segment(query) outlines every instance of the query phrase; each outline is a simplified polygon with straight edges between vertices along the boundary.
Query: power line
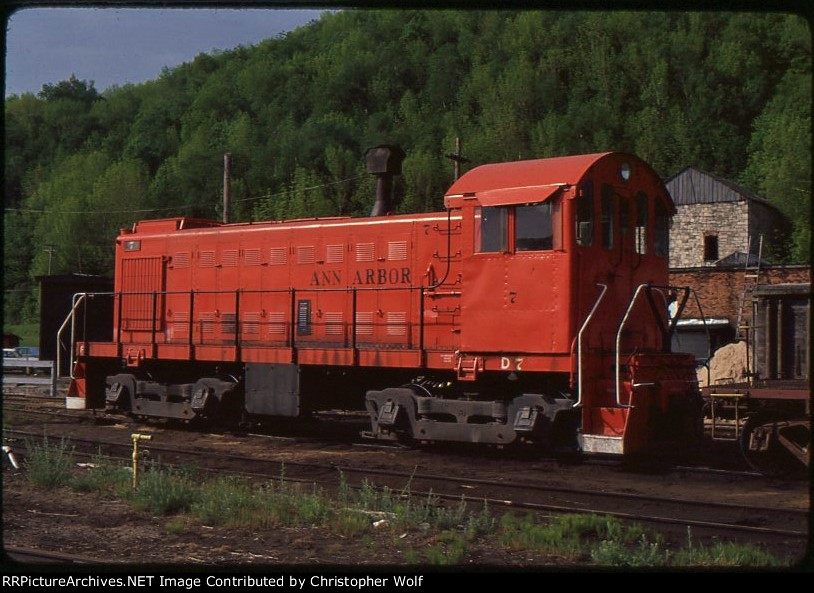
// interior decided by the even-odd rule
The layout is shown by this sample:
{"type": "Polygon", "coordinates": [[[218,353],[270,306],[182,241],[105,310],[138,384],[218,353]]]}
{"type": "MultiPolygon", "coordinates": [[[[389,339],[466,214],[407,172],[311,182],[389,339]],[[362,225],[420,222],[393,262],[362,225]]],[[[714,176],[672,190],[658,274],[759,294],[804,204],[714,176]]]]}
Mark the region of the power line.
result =
{"type": "MultiPolygon", "coordinates": [[[[311,191],[311,190],[352,181],[365,177],[364,175],[354,177],[345,179],[303,188],[302,191],[311,191]]],[[[256,200],[266,198],[281,196],[291,190],[283,190],[278,192],[252,197],[233,200],[233,202],[240,202],[256,200]]]]}
{"type": "Polygon", "coordinates": [[[5,212],[35,213],[44,214],[126,214],[135,213],[156,212],[161,211],[189,209],[195,207],[209,207],[211,206],[196,204],[187,204],[189,205],[171,206],[159,208],[130,210],[111,210],[101,211],[95,210],[91,211],[69,210],[51,210],[37,209],[15,208],[4,208],[5,212]]]}
{"type": "MultiPolygon", "coordinates": [[[[72,210],[52,210],[20,208],[5,208],[4,212],[32,213],[39,214],[131,214],[177,210],[184,210],[194,208],[214,208],[214,205],[198,204],[186,204],[188,205],[170,206],[160,208],[125,210],[90,211],[72,210]]],[[[302,191],[310,191],[312,190],[357,180],[365,176],[362,175],[331,182],[302,188],[302,191]]],[[[232,200],[234,202],[244,202],[285,195],[289,190],[283,190],[278,192],[257,196],[232,200]]]]}

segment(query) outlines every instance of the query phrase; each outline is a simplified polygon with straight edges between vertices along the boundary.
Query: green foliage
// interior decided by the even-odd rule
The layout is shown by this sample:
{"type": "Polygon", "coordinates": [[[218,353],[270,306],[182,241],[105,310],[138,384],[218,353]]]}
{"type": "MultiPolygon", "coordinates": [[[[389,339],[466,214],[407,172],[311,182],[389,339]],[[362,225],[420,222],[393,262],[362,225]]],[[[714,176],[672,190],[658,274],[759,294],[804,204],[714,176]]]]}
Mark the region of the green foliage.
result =
{"type": "Polygon", "coordinates": [[[74,477],[72,487],[76,490],[83,492],[94,492],[106,495],[125,496],[132,487],[132,475],[130,469],[113,463],[99,455],[94,458],[89,468],[74,477]]]}
{"type": "Polygon", "coordinates": [[[779,560],[759,547],[749,544],[739,544],[728,542],[716,542],[709,547],[693,541],[691,532],[688,527],[687,542],[686,546],[677,552],[673,560],[673,565],[684,566],[727,567],[754,567],[777,566],[782,565],[779,560]]]}
{"type": "Polygon", "coordinates": [[[46,438],[40,443],[27,442],[28,454],[25,461],[24,468],[26,472],[26,477],[30,484],[38,488],[51,489],[69,485],[71,480],[73,463],[71,457],[72,452],[63,441],[58,444],[51,445],[46,438]]]}
{"type": "Polygon", "coordinates": [[[190,473],[164,469],[153,466],[139,476],[139,481],[136,489],[129,492],[129,498],[136,508],[148,511],[157,515],[169,515],[188,511],[199,499],[200,492],[190,473]]]}
{"type": "MultiPolygon", "coordinates": [[[[458,136],[471,166],[488,162],[612,150],[636,152],[666,178],[689,165],[738,180],[767,197],[793,221],[794,229],[782,255],[788,261],[809,262],[811,190],[811,34],[805,19],[783,13],[693,12],[398,11],[344,10],[256,46],[205,56],[164,72],[154,81],[97,91],[91,82],[72,79],[44,86],[41,93],[6,97],[4,190],[7,220],[4,235],[6,289],[33,287],[32,277],[45,271],[41,242],[58,246],[54,272],[111,272],[112,239],[118,229],[142,218],[182,215],[220,216],[223,153],[233,153],[233,220],[367,214],[373,198],[373,179],[366,174],[362,156],[366,148],[384,142],[401,144],[408,155],[395,187],[401,213],[438,209],[452,180],[452,163],[443,156],[453,151],[458,136]]],[[[6,313],[23,309],[19,302],[32,296],[7,297],[6,313]]]]}

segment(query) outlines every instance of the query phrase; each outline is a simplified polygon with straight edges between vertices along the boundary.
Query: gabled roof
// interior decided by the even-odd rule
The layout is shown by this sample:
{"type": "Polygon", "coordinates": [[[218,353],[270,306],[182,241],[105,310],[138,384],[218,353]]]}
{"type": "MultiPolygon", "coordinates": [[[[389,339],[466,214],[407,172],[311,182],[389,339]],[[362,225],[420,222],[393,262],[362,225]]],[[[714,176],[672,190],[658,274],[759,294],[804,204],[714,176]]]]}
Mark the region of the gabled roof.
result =
{"type": "Polygon", "coordinates": [[[730,180],[711,174],[692,166],[688,166],[664,182],[676,206],[703,203],[719,203],[744,201],[748,200],[774,208],[766,199],[730,180]]]}

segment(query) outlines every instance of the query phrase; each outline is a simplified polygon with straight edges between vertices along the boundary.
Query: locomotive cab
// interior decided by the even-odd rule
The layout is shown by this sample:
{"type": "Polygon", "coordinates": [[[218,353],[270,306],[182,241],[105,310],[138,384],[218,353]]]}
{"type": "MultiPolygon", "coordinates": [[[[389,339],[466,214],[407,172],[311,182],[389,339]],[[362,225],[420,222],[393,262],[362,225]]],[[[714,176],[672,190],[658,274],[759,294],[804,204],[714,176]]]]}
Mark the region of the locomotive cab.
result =
{"type": "Polygon", "coordinates": [[[489,360],[500,355],[500,369],[512,373],[538,371],[527,388],[551,396],[565,393],[579,417],[579,445],[584,451],[627,454],[644,450],[660,439],[672,448],[674,437],[690,432],[698,436],[700,429],[700,408],[692,357],[669,353],[671,324],[667,311],[672,292],[666,285],[669,221],[674,208],[660,179],[650,167],[632,155],[612,153],[483,166],[474,170],[452,187],[445,205],[462,210],[464,252],[461,309],[461,346],[486,370],[489,360]],[[564,372],[569,375],[567,391],[561,388],[564,372]]]}

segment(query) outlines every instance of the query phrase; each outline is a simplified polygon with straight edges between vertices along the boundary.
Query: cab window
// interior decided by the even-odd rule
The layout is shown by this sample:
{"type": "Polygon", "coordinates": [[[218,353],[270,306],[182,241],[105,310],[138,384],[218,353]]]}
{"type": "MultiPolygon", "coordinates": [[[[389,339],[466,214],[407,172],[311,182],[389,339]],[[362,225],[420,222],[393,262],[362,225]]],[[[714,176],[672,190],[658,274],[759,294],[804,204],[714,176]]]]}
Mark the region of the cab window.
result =
{"type": "Polygon", "coordinates": [[[619,196],[620,227],[620,239],[623,245],[626,249],[630,249],[628,239],[630,231],[630,201],[628,197],[624,196],[619,196]]]}
{"type": "Polygon", "coordinates": [[[477,207],[475,210],[475,243],[478,252],[501,252],[506,251],[507,247],[508,227],[508,209],[505,207],[477,207]]]}
{"type": "Polygon", "coordinates": [[[515,251],[530,251],[551,250],[553,245],[552,208],[550,201],[542,204],[519,206],[515,209],[515,251]]]}
{"type": "Polygon", "coordinates": [[[638,192],[636,199],[636,216],[635,239],[635,252],[643,255],[647,253],[647,231],[648,209],[648,196],[642,192],[638,192]]]}
{"type": "Polygon", "coordinates": [[[612,249],[614,242],[613,232],[614,224],[615,196],[613,187],[607,184],[602,184],[601,207],[601,235],[602,247],[605,249],[612,249]]]}
{"type": "Polygon", "coordinates": [[[592,245],[593,239],[593,182],[585,182],[580,186],[580,190],[576,202],[576,226],[575,233],[577,240],[577,244],[583,246],[588,246],[592,245]]]}

